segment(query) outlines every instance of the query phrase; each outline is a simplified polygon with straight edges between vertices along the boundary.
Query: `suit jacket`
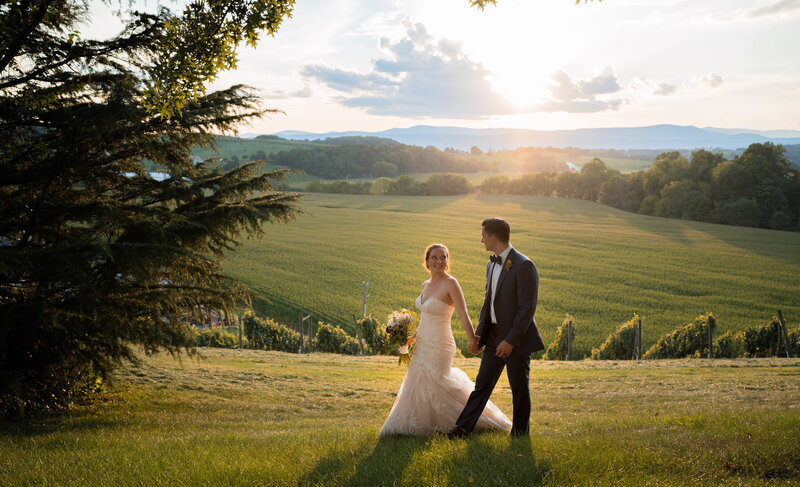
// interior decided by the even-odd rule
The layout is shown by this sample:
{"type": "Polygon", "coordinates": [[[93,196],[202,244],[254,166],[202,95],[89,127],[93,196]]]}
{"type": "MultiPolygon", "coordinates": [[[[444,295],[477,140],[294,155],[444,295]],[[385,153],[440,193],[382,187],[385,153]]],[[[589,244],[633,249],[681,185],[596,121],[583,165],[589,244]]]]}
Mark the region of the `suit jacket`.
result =
{"type": "MultiPolygon", "coordinates": [[[[498,279],[495,296],[493,297],[498,330],[496,336],[514,346],[512,354],[527,354],[544,349],[544,345],[535,323],[534,315],[538,300],[538,272],[532,261],[512,248],[505,261],[498,279]]],[[[479,345],[485,347],[491,318],[489,298],[491,293],[490,282],[492,264],[488,263],[484,303],[481,311],[476,334],[480,336],[479,345]]]]}

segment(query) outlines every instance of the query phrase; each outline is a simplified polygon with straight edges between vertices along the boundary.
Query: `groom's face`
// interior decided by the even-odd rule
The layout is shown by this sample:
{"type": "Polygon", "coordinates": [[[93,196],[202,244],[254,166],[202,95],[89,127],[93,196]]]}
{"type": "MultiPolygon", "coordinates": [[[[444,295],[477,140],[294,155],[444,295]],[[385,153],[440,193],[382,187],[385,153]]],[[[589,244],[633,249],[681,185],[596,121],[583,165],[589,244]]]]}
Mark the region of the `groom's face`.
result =
{"type": "Polygon", "coordinates": [[[487,251],[493,251],[496,246],[497,241],[495,236],[491,235],[486,232],[485,227],[481,226],[481,243],[483,243],[487,251]]]}

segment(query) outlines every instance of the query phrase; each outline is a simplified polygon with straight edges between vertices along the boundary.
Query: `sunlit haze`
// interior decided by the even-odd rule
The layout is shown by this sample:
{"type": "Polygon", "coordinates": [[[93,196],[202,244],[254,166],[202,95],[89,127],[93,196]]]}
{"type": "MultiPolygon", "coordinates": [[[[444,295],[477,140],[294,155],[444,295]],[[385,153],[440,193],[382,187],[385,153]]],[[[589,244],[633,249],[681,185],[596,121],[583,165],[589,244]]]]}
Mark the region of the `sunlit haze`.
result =
{"type": "MultiPolygon", "coordinates": [[[[378,130],[424,124],[481,128],[498,127],[553,129],[670,124],[732,128],[800,130],[800,66],[795,50],[800,43],[800,0],[729,1],[613,0],[575,4],[569,0],[499,0],[497,7],[471,8],[467,0],[408,1],[298,0],[293,17],[287,20],[274,38],[263,38],[256,49],[241,48],[238,69],[222,74],[211,86],[212,90],[243,82],[261,90],[266,105],[285,111],[242,128],[243,132],[378,130]]],[[[94,7],[95,20],[86,35],[109,35],[118,24],[108,19],[108,9],[99,4],[94,7]]]]}

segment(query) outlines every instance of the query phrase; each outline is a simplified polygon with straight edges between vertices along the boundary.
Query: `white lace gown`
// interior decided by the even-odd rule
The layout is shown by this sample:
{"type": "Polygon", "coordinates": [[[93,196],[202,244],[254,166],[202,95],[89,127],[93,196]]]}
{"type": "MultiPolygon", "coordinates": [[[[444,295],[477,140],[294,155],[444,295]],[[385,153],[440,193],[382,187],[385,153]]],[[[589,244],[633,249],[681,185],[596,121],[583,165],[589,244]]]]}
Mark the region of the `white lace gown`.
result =
{"type": "MultiPolygon", "coordinates": [[[[435,298],[428,298],[423,304],[419,296],[415,303],[421,312],[413,357],[389,415],[380,432],[379,436],[398,435],[428,436],[438,432],[445,433],[453,429],[460,414],[474,388],[474,384],[463,370],[451,367],[456,348],[451,329],[450,321],[454,308],[435,298]]],[[[510,431],[512,422],[490,401],[487,405],[476,426],[476,430],[492,429],[510,431]]]]}

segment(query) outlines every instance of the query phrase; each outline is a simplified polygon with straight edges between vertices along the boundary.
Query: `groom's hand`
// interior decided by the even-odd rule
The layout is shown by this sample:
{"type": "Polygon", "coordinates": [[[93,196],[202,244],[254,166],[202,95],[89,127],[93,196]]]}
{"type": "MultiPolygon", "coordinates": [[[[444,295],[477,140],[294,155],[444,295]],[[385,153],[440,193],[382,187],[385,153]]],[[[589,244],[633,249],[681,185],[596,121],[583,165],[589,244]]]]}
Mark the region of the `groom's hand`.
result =
{"type": "Polygon", "coordinates": [[[513,345],[504,340],[497,346],[496,351],[496,356],[501,358],[509,356],[513,350],[513,345]]]}
{"type": "Polygon", "coordinates": [[[476,353],[480,352],[481,348],[479,348],[478,341],[477,342],[478,337],[476,335],[476,339],[469,340],[467,349],[469,353],[474,354],[478,354],[476,353]]]}

